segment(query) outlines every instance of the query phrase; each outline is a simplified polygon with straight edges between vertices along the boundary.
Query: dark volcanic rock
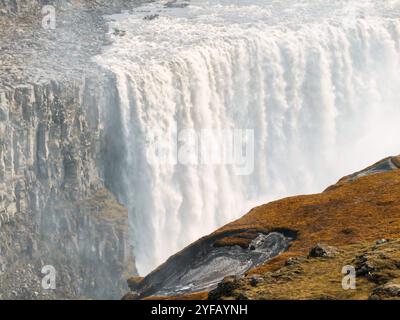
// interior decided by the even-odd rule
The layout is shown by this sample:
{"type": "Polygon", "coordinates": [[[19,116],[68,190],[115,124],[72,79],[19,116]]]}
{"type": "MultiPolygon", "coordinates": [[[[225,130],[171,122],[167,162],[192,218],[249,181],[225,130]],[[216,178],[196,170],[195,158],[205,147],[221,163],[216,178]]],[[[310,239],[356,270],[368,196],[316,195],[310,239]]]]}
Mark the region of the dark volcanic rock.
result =
{"type": "MultiPolygon", "coordinates": [[[[143,279],[140,283],[140,289],[141,297],[152,295],[177,295],[202,291],[207,291],[216,287],[219,282],[227,276],[236,275],[234,276],[242,275],[250,269],[265,262],[284,251],[288,248],[291,239],[278,232],[272,232],[267,234],[259,233],[255,233],[255,237],[246,249],[238,245],[228,246],[214,246],[215,242],[224,237],[231,236],[243,232],[243,230],[238,230],[202,238],[169,259],[162,265],[143,279]]],[[[227,278],[221,288],[226,288],[230,286],[229,282],[227,278]]]]}
{"type": "Polygon", "coordinates": [[[356,257],[355,263],[356,267],[356,274],[360,276],[364,276],[368,275],[375,270],[375,268],[372,262],[368,260],[368,256],[367,254],[363,254],[356,257]]]}
{"type": "Polygon", "coordinates": [[[236,276],[227,276],[221,281],[215,289],[210,291],[208,297],[209,300],[216,300],[221,298],[222,297],[226,296],[230,296],[234,293],[232,292],[239,287],[239,278],[236,276]]]}
{"type": "Polygon", "coordinates": [[[387,241],[378,245],[374,245],[371,250],[362,254],[357,256],[354,261],[357,276],[365,277],[369,280],[382,285],[394,278],[394,274],[400,269],[400,261],[397,255],[397,245],[391,241],[387,240],[387,241]]]}
{"type": "Polygon", "coordinates": [[[252,277],[251,275],[249,282],[251,286],[255,287],[263,280],[261,276],[257,275],[253,275],[252,277]]]}
{"type": "Polygon", "coordinates": [[[108,96],[104,105],[97,95],[100,82],[109,88],[108,82],[90,57],[101,52],[108,26],[101,15],[121,10],[123,2],[132,6],[140,2],[128,0],[106,1],[79,1],[15,0],[0,0],[0,115],[0,257],[5,262],[0,262],[0,299],[40,299],[89,297],[94,298],[119,298],[127,289],[125,274],[136,274],[132,252],[127,237],[127,212],[107,189],[113,183],[107,178],[111,175],[106,153],[110,152],[115,162],[115,156],[104,128],[104,123],[112,125],[108,114],[104,120],[100,116],[104,107],[112,104],[114,94],[108,96]],[[41,268],[45,265],[53,265],[57,272],[57,291],[44,293],[41,286],[41,268]],[[57,18],[56,29],[50,31],[41,27],[41,9],[46,3],[56,6],[57,18]]]}

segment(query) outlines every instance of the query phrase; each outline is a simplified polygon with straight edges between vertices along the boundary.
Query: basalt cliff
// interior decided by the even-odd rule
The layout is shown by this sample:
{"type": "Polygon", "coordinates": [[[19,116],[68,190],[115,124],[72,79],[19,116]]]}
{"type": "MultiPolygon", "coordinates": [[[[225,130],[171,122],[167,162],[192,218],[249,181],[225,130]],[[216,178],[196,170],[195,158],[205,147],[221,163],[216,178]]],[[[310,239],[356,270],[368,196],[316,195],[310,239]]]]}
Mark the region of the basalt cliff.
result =
{"type": "Polygon", "coordinates": [[[126,279],[129,274],[136,273],[134,255],[128,236],[128,213],[111,191],[113,182],[108,177],[117,175],[115,166],[118,156],[114,153],[109,128],[112,124],[112,117],[103,111],[104,106],[113,104],[113,91],[106,97],[99,97],[96,90],[100,83],[93,75],[101,72],[94,67],[90,59],[107,41],[105,37],[106,25],[102,19],[102,14],[111,13],[138,2],[114,1],[110,4],[94,1],[58,1],[51,4],[57,8],[57,28],[53,30],[43,29],[41,8],[49,2],[32,0],[10,1],[0,1],[0,252],[0,299],[29,299],[104,298],[117,299],[127,290],[126,279]],[[50,265],[55,271],[55,290],[43,290],[42,281],[48,271],[50,265]]]}
{"type": "Polygon", "coordinates": [[[266,204],[253,209],[241,218],[219,229],[213,233],[197,241],[169,259],[145,278],[132,277],[127,281],[133,291],[125,295],[123,299],[153,298],[174,299],[395,299],[400,297],[400,156],[387,158],[361,171],[345,177],[319,194],[295,196],[266,204]],[[345,278],[353,273],[354,278],[345,278]]]}

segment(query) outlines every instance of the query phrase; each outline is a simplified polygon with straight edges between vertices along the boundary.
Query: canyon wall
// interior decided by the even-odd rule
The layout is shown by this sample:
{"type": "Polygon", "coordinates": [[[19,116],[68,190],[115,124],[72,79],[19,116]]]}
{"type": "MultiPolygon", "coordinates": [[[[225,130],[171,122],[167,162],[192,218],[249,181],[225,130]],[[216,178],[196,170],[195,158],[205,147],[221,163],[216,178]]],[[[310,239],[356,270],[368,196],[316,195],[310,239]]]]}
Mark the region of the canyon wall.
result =
{"type": "Polygon", "coordinates": [[[118,298],[125,287],[125,275],[135,271],[132,251],[128,242],[128,213],[105,187],[104,176],[107,169],[104,164],[108,154],[106,148],[100,102],[96,100],[95,83],[87,80],[82,82],[60,83],[53,81],[40,85],[30,84],[0,93],[0,210],[1,224],[0,257],[2,264],[2,273],[0,277],[1,297],[5,298],[68,297],[118,298]],[[57,290],[44,292],[41,288],[41,268],[46,265],[53,265],[57,272],[57,290]]]}
{"type": "Polygon", "coordinates": [[[136,6],[141,1],[92,1],[0,0],[0,109],[0,299],[111,298],[119,299],[127,289],[126,278],[136,273],[135,259],[128,235],[128,212],[113,195],[120,192],[114,182],[121,178],[119,170],[120,156],[124,151],[114,119],[120,120],[113,107],[116,103],[115,80],[91,62],[91,57],[101,51],[102,46],[108,43],[105,35],[107,28],[103,15],[136,6]],[[46,29],[42,27],[41,7],[47,4],[56,6],[56,29],[46,29]],[[44,290],[42,280],[53,266],[56,273],[56,289],[44,290]]]}

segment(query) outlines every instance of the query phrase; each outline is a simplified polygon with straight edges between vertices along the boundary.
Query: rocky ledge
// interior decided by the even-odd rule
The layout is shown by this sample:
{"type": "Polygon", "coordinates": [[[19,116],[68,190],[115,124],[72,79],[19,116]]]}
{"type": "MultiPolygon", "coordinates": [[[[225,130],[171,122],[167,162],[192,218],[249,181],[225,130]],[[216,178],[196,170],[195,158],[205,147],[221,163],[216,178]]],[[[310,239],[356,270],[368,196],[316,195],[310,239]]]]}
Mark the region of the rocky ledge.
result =
{"type": "MultiPolygon", "coordinates": [[[[125,295],[124,299],[151,298],[178,299],[390,299],[400,298],[400,209],[400,156],[387,158],[361,171],[343,178],[336,184],[319,194],[291,197],[269,203],[255,208],[241,218],[223,227],[186,248],[144,278],[135,278],[130,281],[133,292],[125,295]],[[228,259],[232,248],[241,252],[241,261],[252,260],[252,247],[259,234],[267,235],[276,232],[284,236],[289,240],[276,253],[237,272],[223,264],[212,263],[216,248],[221,249],[218,259],[228,259]],[[355,288],[343,288],[343,278],[354,269],[355,288]],[[171,283],[178,283],[176,278],[179,274],[179,279],[185,279],[184,284],[189,289],[182,295],[176,287],[171,289],[171,283]],[[224,278],[218,283],[203,288],[199,281],[204,285],[215,274],[224,278]],[[347,268],[343,274],[343,268],[347,268]]],[[[262,247],[258,249],[268,251],[270,247],[262,247]]]]}

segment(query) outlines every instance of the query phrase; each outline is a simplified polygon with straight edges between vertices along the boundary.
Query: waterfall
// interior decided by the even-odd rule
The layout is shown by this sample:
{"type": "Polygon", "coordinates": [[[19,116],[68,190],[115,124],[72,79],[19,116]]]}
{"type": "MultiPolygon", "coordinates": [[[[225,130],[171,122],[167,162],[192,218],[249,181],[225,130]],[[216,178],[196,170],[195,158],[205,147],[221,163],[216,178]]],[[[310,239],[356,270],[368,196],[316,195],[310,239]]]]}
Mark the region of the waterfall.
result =
{"type": "Polygon", "coordinates": [[[189,7],[167,8],[160,2],[152,3],[133,12],[110,16],[110,36],[114,42],[95,60],[115,75],[118,100],[115,111],[120,115],[119,129],[126,151],[121,165],[122,177],[118,182],[125,191],[122,200],[129,209],[138,270],[143,275],[189,243],[247,212],[252,207],[283,196],[319,192],[343,176],[390,154],[398,154],[400,149],[400,8],[399,1],[298,1],[224,0],[202,1],[190,1],[189,7]],[[224,133],[240,130],[253,133],[254,152],[248,152],[252,171],[239,175],[234,165],[220,162],[204,163],[198,160],[193,136],[182,134],[175,146],[176,132],[181,133],[188,129],[197,133],[210,130],[215,152],[222,149],[226,142],[224,133]],[[179,155],[171,161],[152,161],[148,151],[158,138],[163,140],[163,147],[168,155],[179,155]]]}

